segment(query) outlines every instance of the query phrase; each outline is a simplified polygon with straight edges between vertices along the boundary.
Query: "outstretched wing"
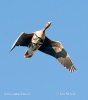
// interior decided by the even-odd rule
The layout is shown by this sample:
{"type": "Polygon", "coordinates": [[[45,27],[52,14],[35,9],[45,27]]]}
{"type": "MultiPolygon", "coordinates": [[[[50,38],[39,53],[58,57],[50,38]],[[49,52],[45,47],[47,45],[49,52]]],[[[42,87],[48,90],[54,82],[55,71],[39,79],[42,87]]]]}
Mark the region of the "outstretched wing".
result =
{"type": "Polygon", "coordinates": [[[24,32],[22,32],[18,38],[16,40],[12,46],[10,52],[16,47],[14,46],[28,46],[29,42],[30,42],[33,35],[33,33],[31,34],[27,34],[24,32]]]}
{"type": "Polygon", "coordinates": [[[73,64],[71,60],[69,55],[68,54],[65,50],[60,42],[53,41],[49,39],[46,37],[44,42],[43,45],[38,49],[41,51],[54,57],[67,69],[71,72],[74,72],[76,69],[73,64]]]}

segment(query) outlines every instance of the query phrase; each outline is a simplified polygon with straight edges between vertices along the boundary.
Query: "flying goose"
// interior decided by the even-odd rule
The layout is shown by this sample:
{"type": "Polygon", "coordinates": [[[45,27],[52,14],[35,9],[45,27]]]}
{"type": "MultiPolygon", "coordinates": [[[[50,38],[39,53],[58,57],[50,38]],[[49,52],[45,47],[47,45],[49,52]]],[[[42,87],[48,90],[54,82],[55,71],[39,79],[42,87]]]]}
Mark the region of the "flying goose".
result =
{"type": "Polygon", "coordinates": [[[45,36],[45,30],[50,26],[52,22],[47,22],[45,26],[42,30],[37,31],[30,34],[24,33],[26,32],[22,32],[21,34],[16,40],[12,46],[11,51],[10,49],[10,53],[15,47],[16,46],[24,46],[28,47],[28,48],[24,55],[25,58],[29,58],[33,56],[34,52],[37,50],[42,51],[42,52],[52,56],[56,58],[63,66],[71,72],[74,72],[76,69],[73,64],[70,58],[70,57],[66,51],[63,47],[61,43],[56,41],[54,41],[45,36]]]}

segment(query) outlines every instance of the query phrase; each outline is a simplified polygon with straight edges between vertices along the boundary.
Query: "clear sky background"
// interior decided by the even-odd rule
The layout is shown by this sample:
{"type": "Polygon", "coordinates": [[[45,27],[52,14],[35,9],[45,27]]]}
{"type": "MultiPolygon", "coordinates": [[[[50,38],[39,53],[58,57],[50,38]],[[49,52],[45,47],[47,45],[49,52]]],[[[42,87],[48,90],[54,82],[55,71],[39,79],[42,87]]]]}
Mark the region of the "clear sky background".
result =
{"type": "Polygon", "coordinates": [[[87,65],[88,59],[88,45],[87,47],[88,41],[88,0],[0,0],[0,100],[84,100],[88,99],[88,63],[87,65]],[[52,21],[52,25],[46,30],[46,36],[52,39],[52,40],[56,40],[61,42],[66,50],[69,54],[77,70],[76,72],[72,73],[71,73],[67,70],[54,58],[39,51],[36,52],[31,59],[25,59],[23,56],[27,48],[25,47],[16,47],[11,53],[9,57],[8,55],[9,51],[12,45],[21,32],[25,32],[29,33],[42,29],[46,23],[46,22],[51,21],[52,21]],[[18,94],[19,96],[15,95],[18,94]]]}

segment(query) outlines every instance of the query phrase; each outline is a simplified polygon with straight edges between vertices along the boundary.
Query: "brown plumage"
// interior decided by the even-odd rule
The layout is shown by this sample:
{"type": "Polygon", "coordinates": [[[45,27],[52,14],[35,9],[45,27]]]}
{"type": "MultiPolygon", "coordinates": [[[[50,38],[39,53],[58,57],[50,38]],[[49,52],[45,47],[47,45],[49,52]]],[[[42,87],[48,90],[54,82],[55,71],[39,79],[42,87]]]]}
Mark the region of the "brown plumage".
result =
{"type": "Polygon", "coordinates": [[[41,30],[34,32],[30,34],[27,34],[23,32],[17,39],[14,43],[10,51],[11,52],[14,48],[16,46],[27,46],[28,48],[28,49],[25,54],[25,57],[28,58],[32,57],[32,56],[36,50],[42,51],[42,52],[52,56],[58,60],[63,66],[71,72],[74,72],[76,69],[73,64],[70,58],[70,57],[66,51],[63,47],[61,43],[56,41],[54,41],[45,36],[45,31],[51,24],[51,22],[48,22],[45,27],[41,30]]]}

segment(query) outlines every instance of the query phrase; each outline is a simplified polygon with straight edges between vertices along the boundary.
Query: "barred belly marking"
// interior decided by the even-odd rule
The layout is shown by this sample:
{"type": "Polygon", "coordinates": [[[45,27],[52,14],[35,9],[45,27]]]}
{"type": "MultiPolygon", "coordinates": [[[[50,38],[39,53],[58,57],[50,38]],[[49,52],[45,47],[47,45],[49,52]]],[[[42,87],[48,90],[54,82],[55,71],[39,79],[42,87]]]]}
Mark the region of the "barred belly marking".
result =
{"type": "Polygon", "coordinates": [[[36,43],[32,43],[32,50],[35,51],[38,49],[39,49],[42,44],[36,43]]]}
{"type": "Polygon", "coordinates": [[[45,41],[43,39],[39,37],[35,34],[32,39],[30,44],[29,45],[29,46],[31,50],[31,51],[35,51],[38,50],[43,43],[45,41]]]}

